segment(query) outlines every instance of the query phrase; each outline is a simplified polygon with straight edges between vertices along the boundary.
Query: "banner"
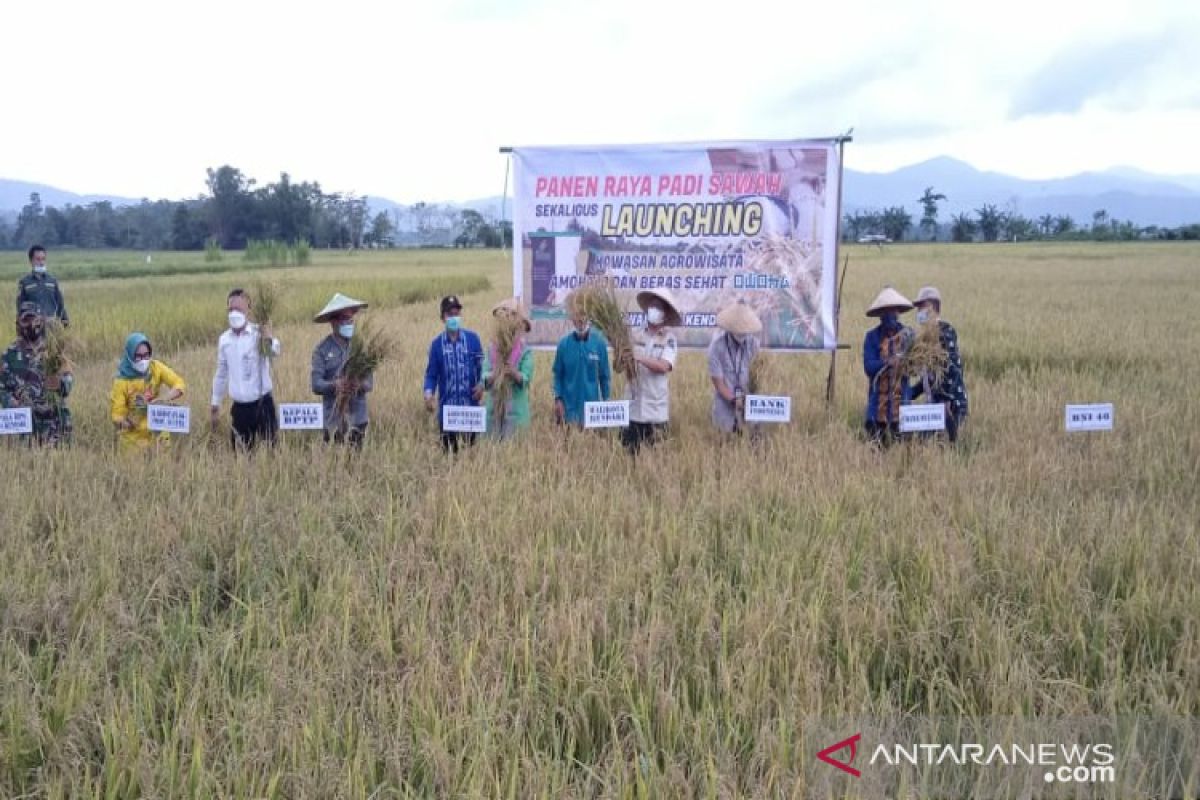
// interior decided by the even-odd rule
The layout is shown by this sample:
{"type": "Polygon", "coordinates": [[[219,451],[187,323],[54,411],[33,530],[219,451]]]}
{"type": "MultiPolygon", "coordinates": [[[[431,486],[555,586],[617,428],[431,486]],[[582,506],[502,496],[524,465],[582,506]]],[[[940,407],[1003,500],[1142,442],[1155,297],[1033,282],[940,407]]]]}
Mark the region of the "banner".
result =
{"type": "Polygon", "coordinates": [[[668,288],[679,303],[684,325],[675,331],[681,347],[706,348],[716,332],[716,313],[739,299],[750,305],[763,321],[762,347],[777,350],[829,350],[836,347],[834,308],[839,203],[840,151],[835,139],[766,142],[728,142],[575,148],[514,148],[514,234],[514,291],[530,309],[534,328],[527,341],[534,346],[552,347],[570,328],[564,302],[573,289],[594,281],[609,281],[616,290],[631,326],[645,322],[635,299],[640,290],[668,288]]]}

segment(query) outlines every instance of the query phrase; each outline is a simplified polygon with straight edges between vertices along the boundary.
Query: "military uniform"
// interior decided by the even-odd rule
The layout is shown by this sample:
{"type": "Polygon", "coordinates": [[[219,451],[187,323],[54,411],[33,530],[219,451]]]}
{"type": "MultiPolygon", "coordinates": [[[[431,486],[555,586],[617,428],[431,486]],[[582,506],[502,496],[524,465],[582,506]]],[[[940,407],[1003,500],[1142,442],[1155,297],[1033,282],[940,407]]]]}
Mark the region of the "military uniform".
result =
{"type": "Polygon", "coordinates": [[[46,319],[58,318],[64,325],[69,325],[69,319],[64,300],[58,280],[48,272],[40,274],[29,272],[18,281],[18,291],[16,303],[18,310],[24,302],[32,302],[36,304],[46,319]]]}
{"type": "Polygon", "coordinates": [[[50,390],[45,387],[45,372],[43,364],[45,356],[44,338],[34,344],[20,337],[9,346],[0,359],[0,404],[5,408],[30,407],[32,414],[33,440],[38,444],[55,446],[69,443],[72,431],[71,414],[65,402],[74,381],[69,372],[61,376],[60,390],[50,390]]]}

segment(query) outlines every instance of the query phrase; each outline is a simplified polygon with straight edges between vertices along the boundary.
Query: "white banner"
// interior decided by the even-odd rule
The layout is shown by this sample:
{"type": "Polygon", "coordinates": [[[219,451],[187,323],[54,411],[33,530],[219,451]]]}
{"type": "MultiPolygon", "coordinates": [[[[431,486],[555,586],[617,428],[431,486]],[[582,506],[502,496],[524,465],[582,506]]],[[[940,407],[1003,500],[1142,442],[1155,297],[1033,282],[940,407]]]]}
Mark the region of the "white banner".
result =
{"type": "Polygon", "coordinates": [[[1065,426],[1067,432],[1087,431],[1112,430],[1114,421],[1113,410],[1113,403],[1093,404],[1065,405],[1065,426]]]}
{"type": "Polygon", "coordinates": [[[746,395],[745,400],[745,421],[749,423],[789,423],[791,418],[791,398],[786,396],[776,396],[746,395]]]}
{"type": "Polygon", "coordinates": [[[0,435],[32,434],[32,410],[27,407],[0,409],[0,435]]]}
{"type": "Polygon", "coordinates": [[[149,431],[187,434],[190,430],[190,408],[186,406],[176,406],[164,404],[149,404],[147,408],[148,427],[149,431]]]}
{"type": "Polygon", "coordinates": [[[584,428],[592,428],[625,427],[629,426],[629,400],[607,401],[585,402],[584,428]]]}
{"type": "Polygon", "coordinates": [[[899,424],[901,433],[940,431],[945,430],[945,406],[941,403],[931,403],[927,404],[907,405],[900,407],[900,417],[899,424]]]}
{"type": "Polygon", "coordinates": [[[321,430],[324,426],[323,403],[283,403],[279,405],[279,426],[281,430],[321,430]]]}
{"type": "Polygon", "coordinates": [[[707,348],[713,334],[717,312],[734,301],[745,300],[763,320],[762,344],[765,349],[828,350],[836,347],[834,308],[839,203],[840,151],[834,140],[793,140],[623,146],[514,149],[514,293],[524,299],[534,321],[529,343],[548,348],[569,330],[564,304],[571,291],[590,282],[607,281],[615,288],[631,325],[642,322],[635,295],[645,289],[668,288],[679,302],[684,324],[676,331],[680,347],[707,348]]]}
{"type": "Polygon", "coordinates": [[[480,433],[486,433],[486,408],[482,406],[468,406],[446,405],[442,407],[442,431],[447,432],[480,433]]]}

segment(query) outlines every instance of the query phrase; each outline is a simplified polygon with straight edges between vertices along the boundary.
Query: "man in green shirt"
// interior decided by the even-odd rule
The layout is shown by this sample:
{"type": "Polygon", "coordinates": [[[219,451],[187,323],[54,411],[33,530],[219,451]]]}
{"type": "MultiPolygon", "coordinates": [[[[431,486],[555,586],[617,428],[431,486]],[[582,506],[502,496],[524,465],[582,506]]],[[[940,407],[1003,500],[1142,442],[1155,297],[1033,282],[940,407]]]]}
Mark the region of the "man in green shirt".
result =
{"type": "Polygon", "coordinates": [[[26,302],[36,303],[45,319],[58,319],[64,326],[69,326],[69,319],[60,286],[56,278],[47,271],[46,263],[47,251],[42,245],[35,244],[27,252],[32,271],[19,280],[16,304],[18,309],[26,302]]]}
{"type": "Polygon", "coordinates": [[[606,341],[598,330],[593,329],[587,316],[581,310],[571,309],[571,318],[575,329],[559,340],[553,367],[553,384],[555,399],[555,415],[557,422],[583,426],[585,403],[610,399],[611,377],[606,341]]]}

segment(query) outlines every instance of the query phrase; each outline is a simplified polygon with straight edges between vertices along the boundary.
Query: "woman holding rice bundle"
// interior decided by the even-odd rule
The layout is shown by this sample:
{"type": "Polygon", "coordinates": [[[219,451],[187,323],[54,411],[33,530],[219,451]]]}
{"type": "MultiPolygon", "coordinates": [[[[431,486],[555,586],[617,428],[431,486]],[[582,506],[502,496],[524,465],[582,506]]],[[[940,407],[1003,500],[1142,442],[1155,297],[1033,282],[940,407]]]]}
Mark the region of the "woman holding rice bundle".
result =
{"type": "Polygon", "coordinates": [[[744,401],[749,388],[751,365],[761,348],[757,335],[764,329],[761,320],[751,307],[742,300],[721,309],[715,321],[721,332],[713,339],[708,350],[709,375],[713,385],[712,422],[719,430],[726,433],[740,432],[744,427],[744,401]]]}
{"type": "Polygon", "coordinates": [[[123,452],[146,452],[154,443],[163,444],[169,442],[169,434],[150,432],[148,419],[148,406],[160,402],[170,403],[182,397],[186,388],[183,379],[163,362],[152,358],[152,344],[144,334],[136,332],[128,336],[110,395],[110,417],[118,433],[118,447],[123,452]],[[160,397],[164,385],[168,391],[160,397]]]}
{"type": "Polygon", "coordinates": [[[865,413],[865,430],[870,440],[886,447],[899,437],[900,407],[911,402],[911,389],[904,371],[903,356],[913,337],[913,331],[900,322],[899,315],[913,308],[912,304],[892,287],[885,287],[877,296],[865,314],[880,320],[876,327],[868,331],[864,339],[863,354],[864,370],[869,381],[868,401],[865,413]]]}
{"type": "Polygon", "coordinates": [[[503,439],[529,427],[531,419],[528,390],[533,378],[534,363],[533,350],[526,346],[524,334],[531,330],[531,322],[519,300],[512,297],[493,307],[492,313],[497,325],[495,338],[484,352],[482,369],[484,386],[487,391],[486,404],[489,436],[503,439]]]}
{"type": "Polygon", "coordinates": [[[958,432],[968,415],[968,401],[963,376],[963,369],[957,334],[953,326],[940,318],[941,295],[937,287],[927,286],[919,290],[915,304],[917,310],[917,321],[922,325],[933,325],[937,328],[940,347],[944,354],[944,368],[940,374],[922,374],[914,386],[913,398],[927,392],[930,402],[944,404],[946,408],[945,424],[947,437],[951,443],[956,441],[958,432]]]}

